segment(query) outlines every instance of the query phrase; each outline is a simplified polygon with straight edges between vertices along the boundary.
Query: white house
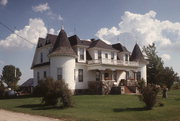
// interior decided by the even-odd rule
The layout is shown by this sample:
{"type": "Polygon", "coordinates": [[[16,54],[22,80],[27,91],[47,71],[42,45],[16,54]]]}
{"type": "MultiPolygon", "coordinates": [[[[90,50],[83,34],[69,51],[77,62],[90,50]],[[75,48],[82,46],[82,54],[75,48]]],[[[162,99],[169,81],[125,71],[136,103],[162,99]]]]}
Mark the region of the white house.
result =
{"type": "Polygon", "coordinates": [[[76,35],[68,37],[63,28],[58,35],[47,34],[46,38],[39,38],[37,46],[35,51],[34,58],[32,63],[32,67],[34,75],[34,86],[38,85],[38,80],[45,79],[43,78],[50,77],[56,80],[64,80],[72,91],[84,90],[88,89],[88,82],[93,81],[105,81],[109,80],[114,82],[115,85],[119,85],[122,80],[126,80],[126,86],[130,86],[134,84],[137,80],[143,78],[146,82],[146,66],[147,62],[144,58],[142,53],[138,45],[135,45],[132,53],[127,50],[124,46],[119,43],[111,45],[107,44],[101,40],[96,40],[92,39],[91,41],[86,40],[82,40],[76,35]]]}

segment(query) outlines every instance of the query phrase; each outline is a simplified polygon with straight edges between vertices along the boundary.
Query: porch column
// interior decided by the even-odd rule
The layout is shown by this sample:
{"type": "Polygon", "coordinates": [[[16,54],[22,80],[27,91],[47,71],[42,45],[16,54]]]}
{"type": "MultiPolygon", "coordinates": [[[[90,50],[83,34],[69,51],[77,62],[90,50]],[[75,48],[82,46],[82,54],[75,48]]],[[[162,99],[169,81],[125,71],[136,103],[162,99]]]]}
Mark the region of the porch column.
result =
{"type": "Polygon", "coordinates": [[[101,70],[101,80],[104,81],[104,71],[101,70]]]}
{"type": "Polygon", "coordinates": [[[112,80],[114,80],[114,71],[112,71],[112,80]]]}

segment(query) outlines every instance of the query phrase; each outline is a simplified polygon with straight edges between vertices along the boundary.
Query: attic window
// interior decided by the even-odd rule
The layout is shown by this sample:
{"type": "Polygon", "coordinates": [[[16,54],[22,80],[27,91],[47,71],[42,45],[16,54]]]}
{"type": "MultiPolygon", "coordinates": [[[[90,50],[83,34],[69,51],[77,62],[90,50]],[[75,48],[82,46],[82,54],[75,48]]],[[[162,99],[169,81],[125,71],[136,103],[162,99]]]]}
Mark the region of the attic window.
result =
{"type": "Polygon", "coordinates": [[[114,59],[114,52],[112,52],[111,55],[111,59],[114,59]]]}
{"type": "Polygon", "coordinates": [[[125,54],[125,61],[128,61],[128,54],[125,54]]]}
{"type": "Polygon", "coordinates": [[[80,60],[84,60],[84,48],[79,48],[80,52],[80,60]]]}
{"type": "Polygon", "coordinates": [[[102,51],[98,50],[98,59],[101,59],[101,52],[102,51]]]}

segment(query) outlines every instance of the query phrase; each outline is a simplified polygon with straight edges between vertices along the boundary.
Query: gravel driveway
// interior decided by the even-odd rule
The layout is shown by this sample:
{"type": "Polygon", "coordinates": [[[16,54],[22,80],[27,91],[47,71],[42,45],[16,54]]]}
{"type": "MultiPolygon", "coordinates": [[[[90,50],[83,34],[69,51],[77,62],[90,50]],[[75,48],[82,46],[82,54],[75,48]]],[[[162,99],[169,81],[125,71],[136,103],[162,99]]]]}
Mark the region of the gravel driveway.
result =
{"type": "Polygon", "coordinates": [[[41,116],[32,115],[21,113],[13,112],[5,110],[0,109],[0,121],[60,121],[59,119],[55,119],[41,116]]]}

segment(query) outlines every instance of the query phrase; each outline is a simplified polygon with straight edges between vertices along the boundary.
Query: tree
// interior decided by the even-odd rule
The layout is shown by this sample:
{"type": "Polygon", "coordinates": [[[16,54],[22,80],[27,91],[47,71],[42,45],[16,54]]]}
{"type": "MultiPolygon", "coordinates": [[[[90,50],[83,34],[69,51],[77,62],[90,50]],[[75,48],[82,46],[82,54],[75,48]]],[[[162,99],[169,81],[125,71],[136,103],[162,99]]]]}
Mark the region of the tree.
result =
{"type": "Polygon", "coordinates": [[[164,68],[163,66],[163,62],[161,58],[157,55],[156,47],[154,43],[151,45],[146,46],[148,47],[143,47],[143,53],[144,51],[147,57],[149,62],[147,66],[147,77],[148,83],[155,84],[160,84],[161,80],[159,80],[162,75],[162,72],[164,68]]]}
{"type": "Polygon", "coordinates": [[[165,67],[163,71],[162,82],[162,84],[166,85],[166,87],[170,89],[174,82],[175,80],[176,82],[178,78],[178,74],[174,72],[173,68],[171,67],[172,68],[168,67],[165,67]]]}
{"type": "Polygon", "coordinates": [[[162,59],[157,54],[156,47],[154,43],[151,45],[146,46],[148,47],[143,47],[143,51],[144,51],[147,57],[149,62],[147,66],[147,79],[148,83],[153,84],[157,84],[163,86],[165,86],[169,88],[174,84],[172,83],[178,79],[178,77],[177,73],[174,72],[173,68],[168,67],[164,67],[164,64],[162,59]]]}
{"type": "Polygon", "coordinates": [[[19,81],[22,74],[19,68],[14,67],[16,66],[11,65],[7,65],[3,67],[1,79],[5,82],[8,86],[9,87],[13,89],[15,89],[17,85],[18,81],[19,81]]]}

